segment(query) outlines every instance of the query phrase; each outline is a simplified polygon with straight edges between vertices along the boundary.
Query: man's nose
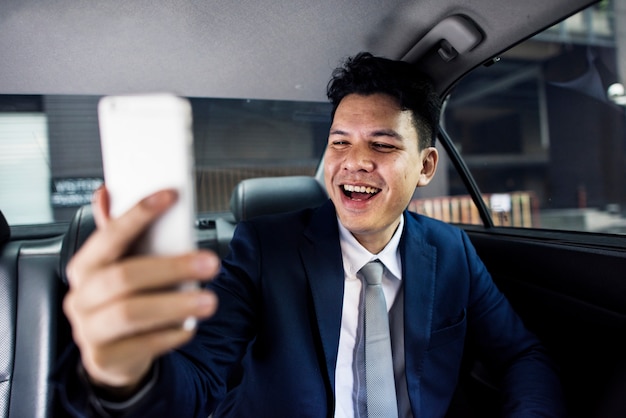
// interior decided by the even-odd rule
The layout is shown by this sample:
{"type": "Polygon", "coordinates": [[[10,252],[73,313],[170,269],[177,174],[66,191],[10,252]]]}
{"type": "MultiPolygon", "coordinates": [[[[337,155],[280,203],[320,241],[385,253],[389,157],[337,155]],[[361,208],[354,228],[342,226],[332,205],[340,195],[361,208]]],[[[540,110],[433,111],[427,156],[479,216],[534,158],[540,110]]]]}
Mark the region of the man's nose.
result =
{"type": "Polygon", "coordinates": [[[356,171],[371,171],[375,165],[371,150],[368,147],[359,145],[360,146],[353,146],[346,155],[344,160],[343,167],[345,170],[356,171]]]}

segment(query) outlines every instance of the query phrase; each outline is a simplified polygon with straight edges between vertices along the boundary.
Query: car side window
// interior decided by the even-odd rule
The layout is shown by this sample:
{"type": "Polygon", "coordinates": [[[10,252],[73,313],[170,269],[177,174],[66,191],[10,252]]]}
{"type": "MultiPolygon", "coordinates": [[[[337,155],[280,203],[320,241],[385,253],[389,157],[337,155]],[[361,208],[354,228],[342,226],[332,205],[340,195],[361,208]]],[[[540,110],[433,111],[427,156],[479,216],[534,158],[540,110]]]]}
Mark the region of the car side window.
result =
{"type": "MultiPolygon", "coordinates": [[[[581,12],[537,35],[501,55],[498,61],[476,69],[453,88],[445,108],[442,124],[471,172],[496,226],[566,230],[622,234],[626,233],[626,124],[624,87],[619,83],[625,82],[626,68],[620,68],[618,53],[626,44],[626,38],[618,36],[610,1],[604,1],[581,12]]],[[[455,198],[446,195],[447,202],[455,198]]]]}

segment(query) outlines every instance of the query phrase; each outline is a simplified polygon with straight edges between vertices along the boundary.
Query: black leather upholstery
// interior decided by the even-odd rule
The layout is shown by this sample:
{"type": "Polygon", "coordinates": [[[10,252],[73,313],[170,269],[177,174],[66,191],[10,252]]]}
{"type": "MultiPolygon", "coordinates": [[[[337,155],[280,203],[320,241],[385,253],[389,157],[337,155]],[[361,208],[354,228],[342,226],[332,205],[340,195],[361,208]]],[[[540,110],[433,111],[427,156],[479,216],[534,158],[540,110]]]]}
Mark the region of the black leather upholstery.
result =
{"type": "Polygon", "coordinates": [[[10,228],[6,219],[0,210],[0,250],[4,244],[9,241],[11,234],[10,228]]]}
{"type": "Polygon", "coordinates": [[[54,416],[55,405],[52,395],[49,378],[63,345],[68,341],[69,331],[64,321],[61,308],[61,300],[66,289],[58,275],[59,255],[62,241],[61,237],[47,239],[9,242],[2,248],[0,256],[0,343],[0,415],[8,418],[19,417],[47,417],[54,416]]]}
{"type": "Polygon", "coordinates": [[[16,273],[17,269],[17,254],[19,247],[7,245],[3,250],[2,247],[4,243],[0,245],[0,358],[0,416],[4,417],[8,416],[9,409],[9,405],[13,376],[13,365],[15,353],[15,332],[17,289],[16,273]]]}
{"type": "Polygon", "coordinates": [[[58,358],[70,340],[70,330],[62,311],[62,300],[67,288],[61,277],[66,261],[60,254],[71,255],[75,251],[94,228],[90,208],[86,207],[79,210],[66,235],[43,239],[10,241],[10,230],[4,217],[0,215],[0,417],[14,418],[21,417],[56,417],[58,405],[53,396],[50,379],[58,358]]]}
{"type": "Polygon", "coordinates": [[[231,195],[230,208],[237,222],[261,215],[287,212],[305,208],[319,206],[327,200],[327,195],[321,184],[314,177],[302,176],[289,176],[285,177],[273,177],[246,179],[239,183],[231,195]]]}
{"type": "Polygon", "coordinates": [[[13,380],[13,367],[15,355],[15,347],[16,331],[15,326],[17,311],[17,282],[16,278],[17,266],[17,254],[19,250],[19,246],[7,244],[10,239],[10,228],[2,212],[0,212],[0,337],[0,417],[7,417],[9,413],[11,391],[13,380]]]}
{"type": "Polygon", "coordinates": [[[89,236],[96,228],[91,207],[91,205],[84,205],[77,210],[71,222],[68,230],[64,237],[61,251],[60,264],[60,273],[63,280],[67,285],[66,269],[68,261],[82,245],[89,236]]]}
{"type": "Polygon", "coordinates": [[[9,417],[38,417],[53,416],[54,406],[49,378],[58,358],[69,339],[69,330],[62,313],[61,302],[66,289],[58,274],[59,253],[61,246],[61,237],[57,238],[25,243],[20,247],[17,265],[17,312],[14,368],[9,417]]]}

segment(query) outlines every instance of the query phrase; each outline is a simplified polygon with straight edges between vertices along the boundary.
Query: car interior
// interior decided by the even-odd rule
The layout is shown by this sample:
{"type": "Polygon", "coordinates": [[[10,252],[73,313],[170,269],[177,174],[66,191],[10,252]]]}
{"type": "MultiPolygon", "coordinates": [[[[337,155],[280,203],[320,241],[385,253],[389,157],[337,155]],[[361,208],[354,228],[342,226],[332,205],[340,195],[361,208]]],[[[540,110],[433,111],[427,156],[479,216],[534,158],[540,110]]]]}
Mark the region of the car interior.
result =
{"type": "MultiPolygon", "coordinates": [[[[564,116],[556,123],[570,128],[563,136],[574,137],[582,130],[584,138],[568,146],[580,149],[573,155],[551,135],[550,155],[523,160],[531,175],[551,173],[542,158],[566,160],[548,183],[534,178],[520,187],[518,172],[501,168],[508,160],[492,163],[496,153],[471,154],[481,147],[504,147],[515,135],[509,118],[490,131],[482,145],[456,140],[474,128],[461,124],[477,108],[480,100],[490,103],[485,115],[504,114],[494,93],[503,90],[528,102],[568,83],[562,74],[550,72],[560,55],[536,52],[524,42],[541,35],[546,44],[568,28],[557,24],[584,11],[612,9],[620,17],[622,1],[556,0],[502,1],[406,0],[347,2],[309,2],[305,0],[258,2],[192,1],[75,4],[68,0],[53,2],[27,0],[4,3],[0,27],[0,55],[4,57],[0,77],[0,116],[12,100],[40,95],[97,97],[110,94],[168,90],[193,99],[208,97],[223,99],[325,102],[325,88],[333,68],[344,58],[362,50],[415,63],[434,80],[439,94],[447,98],[438,145],[446,160],[441,170],[460,207],[452,208],[452,197],[440,198],[442,188],[436,182],[408,208],[463,227],[492,276],[527,325],[541,339],[559,367],[570,417],[626,417],[626,239],[623,218],[584,231],[548,222],[554,205],[539,208],[547,214],[539,225],[534,217],[541,201],[557,200],[559,181],[575,177],[572,170],[597,157],[585,148],[585,141],[599,141],[598,167],[615,159],[615,168],[591,186],[575,188],[566,198],[590,206],[607,187],[605,203],[621,202],[626,210],[626,120],[618,91],[611,102],[602,88],[604,110],[597,112],[610,121],[598,128],[564,116]],[[549,87],[538,91],[532,83],[539,67],[530,64],[539,62],[549,87]],[[494,177],[510,178],[507,191],[488,187],[494,177]],[[506,209],[498,211],[496,204],[507,192],[506,209]],[[525,56],[512,76],[505,74],[525,56]],[[530,183],[536,184],[540,192],[528,192],[530,183]],[[496,79],[483,75],[493,69],[496,79]]],[[[65,206],[54,223],[13,224],[8,199],[0,194],[0,331],[0,417],[64,417],[50,384],[57,362],[71,340],[71,330],[61,308],[67,287],[66,264],[96,228],[88,200],[65,206]]],[[[257,176],[233,177],[224,192],[224,204],[215,212],[199,208],[196,226],[198,245],[226,256],[237,223],[258,216],[317,206],[327,200],[322,170],[323,146],[315,148],[317,160],[310,174],[267,172],[257,176]]],[[[498,417],[498,380],[469,352],[448,417],[498,417]]],[[[591,62],[616,64],[617,58],[606,59],[607,51],[617,48],[589,38],[596,49],[570,42],[563,48],[587,69],[591,62]]],[[[554,100],[540,101],[546,114],[567,106],[573,100],[566,92],[554,100]]],[[[602,213],[602,220],[621,211],[615,204],[602,213]]],[[[83,162],[85,174],[99,155],[90,155],[83,162]]],[[[578,78],[578,86],[567,86],[570,92],[594,81],[578,78]]],[[[198,187],[211,201],[210,185],[199,183],[198,187]]],[[[557,128],[542,124],[531,133],[557,128]]],[[[98,126],[94,115],[88,114],[92,126],[98,126]]],[[[626,21],[615,18],[615,27],[626,21]]],[[[97,132],[89,134],[97,144],[97,132]]],[[[300,112],[298,117],[317,117],[300,112]]]]}

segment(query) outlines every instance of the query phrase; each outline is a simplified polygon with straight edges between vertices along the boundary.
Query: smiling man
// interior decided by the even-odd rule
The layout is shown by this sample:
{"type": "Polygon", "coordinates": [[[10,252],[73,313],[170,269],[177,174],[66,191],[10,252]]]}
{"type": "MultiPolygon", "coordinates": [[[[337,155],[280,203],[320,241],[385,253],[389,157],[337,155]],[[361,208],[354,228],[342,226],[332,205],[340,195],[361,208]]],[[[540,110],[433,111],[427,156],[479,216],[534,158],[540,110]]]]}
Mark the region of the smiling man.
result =
{"type": "Polygon", "coordinates": [[[202,251],[177,257],[127,257],[127,249],[143,230],[170,206],[175,196],[166,191],[153,195],[119,218],[110,220],[105,189],[99,193],[93,206],[98,230],[68,265],[70,289],[64,305],[77,344],[59,368],[58,386],[67,410],[76,415],[128,416],[227,417],[440,417],[446,414],[458,383],[463,353],[468,347],[498,376],[501,386],[503,416],[563,416],[560,382],[538,339],[528,331],[494,284],[463,230],[405,210],[416,188],[429,184],[435,173],[439,155],[434,147],[441,104],[432,84],[411,65],[362,53],[350,59],[334,73],[327,92],[335,108],[323,168],[330,200],[318,208],[240,222],[219,272],[216,255],[202,251]],[[175,284],[216,275],[203,289],[184,292],[173,290],[175,284]],[[196,332],[180,326],[190,315],[201,319],[196,332]]]}

